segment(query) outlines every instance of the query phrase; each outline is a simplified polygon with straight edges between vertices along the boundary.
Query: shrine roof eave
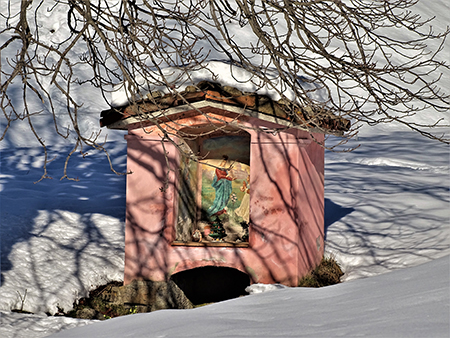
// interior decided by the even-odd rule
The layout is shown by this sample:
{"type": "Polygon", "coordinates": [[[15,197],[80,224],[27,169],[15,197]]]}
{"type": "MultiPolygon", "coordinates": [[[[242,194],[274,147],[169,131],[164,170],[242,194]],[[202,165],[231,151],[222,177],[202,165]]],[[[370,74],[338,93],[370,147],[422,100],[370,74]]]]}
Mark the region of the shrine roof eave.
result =
{"type": "Polygon", "coordinates": [[[221,102],[216,102],[208,100],[201,101],[173,107],[167,109],[129,116],[116,121],[105,126],[109,129],[122,130],[126,130],[133,125],[146,124],[163,123],[172,116],[175,116],[190,111],[194,113],[197,109],[199,114],[204,113],[204,108],[213,108],[234,114],[237,118],[234,123],[238,125],[239,115],[251,117],[267,122],[279,125],[283,129],[288,128],[292,128],[314,133],[319,133],[338,136],[343,136],[346,130],[334,130],[314,127],[309,125],[305,122],[304,124],[291,121],[285,118],[276,116],[253,110],[221,102]]]}

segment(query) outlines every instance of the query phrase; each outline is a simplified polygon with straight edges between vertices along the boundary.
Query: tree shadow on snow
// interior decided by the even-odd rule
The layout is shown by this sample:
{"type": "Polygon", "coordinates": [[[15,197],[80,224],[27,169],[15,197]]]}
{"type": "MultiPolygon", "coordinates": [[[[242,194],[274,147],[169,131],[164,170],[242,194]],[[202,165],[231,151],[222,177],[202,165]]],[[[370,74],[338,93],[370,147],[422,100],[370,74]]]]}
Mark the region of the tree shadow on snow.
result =
{"type": "Polygon", "coordinates": [[[448,165],[448,149],[446,145],[419,137],[413,133],[398,132],[394,135],[380,135],[360,138],[361,147],[350,153],[340,154],[329,153],[326,165],[326,195],[333,201],[325,199],[325,225],[329,250],[342,257],[348,265],[343,267],[351,278],[364,277],[426,262],[444,255],[448,253],[448,211],[449,200],[448,165]],[[347,207],[342,208],[336,202],[347,207]]]}
{"type": "MultiPolygon", "coordinates": [[[[125,176],[118,176],[110,170],[108,162],[103,154],[91,152],[86,156],[75,154],[69,163],[69,174],[79,181],[60,180],[69,148],[57,149],[53,151],[54,160],[48,164],[49,175],[54,179],[45,179],[35,184],[42,174],[43,153],[37,148],[16,148],[2,150],[0,182],[1,186],[0,209],[1,225],[0,229],[1,245],[1,286],[12,289],[16,274],[22,275],[18,288],[10,298],[28,289],[28,297],[39,297],[44,305],[51,292],[59,293],[65,287],[64,282],[75,276],[76,283],[83,286],[82,279],[87,279],[86,275],[101,274],[101,271],[82,271],[80,264],[87,254],[98,266],[116,267],[123,264],[125,201],[125,176]],[[52,271],[51,276],[44,277],[34,271],[43,264],[46,270],[52,271]],[[7,273],[15,269],[20,269],[11,274],[7,273]],[[33,296],[31,290],[37,290],[33,296]]],[[[119,144],[111,151],[116,171],[126,171],[126,147],[119,144]]]]}

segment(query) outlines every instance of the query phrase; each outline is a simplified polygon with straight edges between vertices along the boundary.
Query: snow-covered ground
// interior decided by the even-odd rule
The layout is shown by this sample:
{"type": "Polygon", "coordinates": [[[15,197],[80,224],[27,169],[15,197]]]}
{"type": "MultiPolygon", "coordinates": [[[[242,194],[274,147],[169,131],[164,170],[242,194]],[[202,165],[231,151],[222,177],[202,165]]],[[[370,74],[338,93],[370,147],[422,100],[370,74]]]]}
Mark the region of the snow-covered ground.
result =
{"type": "MultiPolygon", "coordinates": [[[[57,312],[57,308],[70,309],[75,298],[87,295],[88,290],[112,280],[122,280],[123,274],[125,197],[125,177],[117,175],[111,172],[104,156],[97,154],[89,155],[82,159],[70,170],[74,177],[79,177],[79,181],[58,181],[66,156],[58,156],[51,164],[49,173],[55,178],[34,184],[41,174],[39,149],[31,148],[17,148],[9,150],[2,150],[1,167],[1,236],[2,240],[1,255],[1,276],[2,280],[0,306],[1,311],[21,308],[20,298],[26,296],[23,309],[34,313],[57,312]]],[[[118,170],[125,170],[125,142],[118,143],[114,161],[118,170]]]]}
{"type": "Polygon", "coordinates": [[[221,337],[233,338],[240,337],[354,337],[358,336],[375,337],[448,337],[450,331],[449,318],[450,299],[448,278],[450,271],[449,266],[450,260],[448,256],[420,266],[397,271],[367,279],[362,279],[320,289],[300,288],[291,288],[253,295],[191,310],[164,310],[157,312],[116,318],[109,321],[61,332],[51,337],[71,338],[86,337],[100,338],[119,337],[221,337]]]}
{"type": "Polygon", "coordinates": [[[420,137],[411,132],[403,132],[399,131],[388,133],[375,129],[373,134],[358,138],[362,146],[350,154],[326,153],[325,187],[325,224],[327,228],[327,251],[334,253],[346,272],[345,280],[376,275],[400,268],[417,265],[450,253],[450,178],[449,174],[450,150],[448,145],[440,144],[420,137]]]}
{"type": "MultiPolygon", "coordinates": [[[[413,333],[418,318],[431,324],[423,327],[439,337],[449,326],[449,276],[448,271],[450,247],[449,147],[423,138],[413,133],[397,131],[393,133],[367,135],[358,139],[362,146],[350,154],[326,153],[326,207],[327,249],[343,266],[347,282],[335,287],[318,290],[280,290],[266,296],[251,295],[234,301],[207,307],[203,310],[154,313],[117,325],[134,325],[133,320],[149,324],[159,322],[158,331],[162,335],[164,325],[180,321],[198,323],[171,336],[189,337],[198,333],[198,326],[216,333],[216,316],[203,325],[205,313],[210,311],[241,333],[254,328],[256,336],[265,331],[269,337],[295,313],[300,317],[285,328],[286,336],[301,332],[320,335],[329,332],[356,334],[355,323],[362,332],[398,333],[405,336],[413,333]],[[359,279],[429,262],[445,256],[439,263],[426,264],[417,269],[407,269],[374,278],[359,279]],[[268,309],[286,308],[272,321],[268,320],[273,312],[268,309]],[[330,322],[329,326],[319,325],[319,318],[330,322]],[[434,308],[425,318],[422,309],[434,308]],[[373,331],[381,321],[384,331],[373,331]],[[257,330],[257,323],[266,323],[265,329],[257,330]],[[368,312],[358,317],[362,310],[365,305],[368,312]],[[441,298],[443,287],[448,298],[441,298]],[[405,293],[397,296],[399,289],[405,293]],[[387,317],[393,320],[386,324],[387,317]]],[[[80,182],[48,180],[33,184],[40,174],[38,150],[34,148],[2,150],[1,182],[2,186],[1,197],[2,278],[0,309],[6,311],[23,308],[38,315],[21,315],[4,311],[0,333],[1,337],[40,337],[76,325],[85,325],[87,321],[42,317],[44,312],[56,313],[58,307],[69,310],[75,298],[86,295],[88,290],[107,281],[122,279],[125,179],[111,173],[103,157],[95,153],[79,160],[71,172],[80,178],[80,182]]],[[[125,163],[124,141],[117,141],[113,147],[116,165],[123,170],[125,163]]],[[[63,159],[59,157],[50,165],[55,171],[60,170],[63,159]]],[[[102,327],[93,336],[107,330],[102,327]]]]}
{"type": "MultiPolygon", "coordinates": [[[[89,290],[108,281],[122,279],[123,265],[125,200],[125,177],[112,174],[103,154],[89,151],[86,157],[75,155],[68,172],[81,181],[59,181],[69,145],[61,143],[48,132],[49,116],[42,115],[36,124],[43,132],[53,160],[49,165],[49,174],[55,178],[34,184],[41,176],[43,159],[41,150],[31,141],[27,123],[15,123],[6,139],[1,142],[0,187],[1,285],[0,289],[1,337],[43,337],[70,327],[94,324],[78,331],[60,332],[60,337],[142,336],[179,337],[208,336],[223,337],[374,336],[416,336],[449,337],[450,174],[450,152],[448,146],[395,126],[364,128],[353,143],[362,145],[351,153],[326,153],[325,192],[326,251],[334,255],[345,271],[344,284],[320,289],[287,289],[253,295],[192,310],[162,311],[119,318],[96,324],[92,321],[46,316],[44,312],[57,313],[58,307],[69,311],[75,299],[86,295],[89,290]],[[23,309],[37,314],[27,315],[12,313],[11,309],[23,309]]],[[[117,170],[125,170],[126,145],[120,132],[110,132],[108,146],[117,170]]],[[[102,104],[95,102],[95,90],[86,97],[91,108],[83,120],[86,128],[96,129],[102,104]]],[[[427,2],[419,2],[419,12],[427,16],[447,14],[450,6],[443,1],[427,2]]],[[[440,115],[430,110],[424,115],[414,117],[421,123],[424,118],[435,119],[443,116],[450,125],[448,112],[440,115]]],[[[450,88],[450,73],[444,76],[444,88],[450,88]]],[[[447,21],[440,20],[437,28],[445,27],[447,21]]]]}

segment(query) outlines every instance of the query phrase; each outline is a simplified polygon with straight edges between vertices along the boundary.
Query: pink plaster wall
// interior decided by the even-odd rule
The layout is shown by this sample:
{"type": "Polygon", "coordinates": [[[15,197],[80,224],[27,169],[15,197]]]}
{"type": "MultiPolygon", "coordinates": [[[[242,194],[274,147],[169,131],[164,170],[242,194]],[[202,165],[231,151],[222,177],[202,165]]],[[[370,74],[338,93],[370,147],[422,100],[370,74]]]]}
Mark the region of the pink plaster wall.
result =
{"type": "MultiPolygon", "coordinates": [[[[297,130],[289,130],[275,135],[251,130],[251,157],[250,161],[251,175],[250,209],[251,217],[249,248],[172,246],[176,208],[176,194],[175,174],[168,170],[166,163],[175,169],[178,162],[178,154],[176,148],[168,142],[161,143],[161,138],[156,133],[146,134],[140,128],[131,129],[126,137],[128,145],[127,169],[132,172],[127,178],[125,249],[125,284],[137,279],[163,280],[172,274],[187,269],[204,266],[223,266],[235,268],[250,275],[252,283],[271,283],[278,282],[292,286],[296,285],[299,279],[320,261],[323,254],[324,220],[324,149],[311,140],[308,133],[297,130]]],[[[248,119],[243,124],[254,127],[273,127],[273,124],[252,118],[248,119]]],[[[323,141],[323,135],[313,134],[317,140],[323,141]]]]}

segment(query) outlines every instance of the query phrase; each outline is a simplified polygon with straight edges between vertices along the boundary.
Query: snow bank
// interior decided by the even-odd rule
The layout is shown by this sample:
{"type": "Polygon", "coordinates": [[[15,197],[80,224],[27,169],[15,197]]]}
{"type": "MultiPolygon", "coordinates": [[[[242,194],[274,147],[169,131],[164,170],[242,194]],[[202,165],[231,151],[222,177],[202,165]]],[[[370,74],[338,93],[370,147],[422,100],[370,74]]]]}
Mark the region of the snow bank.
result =
{"type": "Polygon", "coordinates": [[[55,338],[88,337],[102,338],[131,336],[136,337],[214,337],[221,338],[252,337],[350,337],[360,336],[381,337],[448,337],[450,310],[449,277],[450,256],[417,267],[396,271],[385,275],[345,283],[318,289],[300,288],[289,288],[252,295],[191,310],[164,310],[151,313],[121,317],[61,332],[51,336],[55,338]]]}
{"type": "Polygon", "coordinates": [[[244,290],[250,294],[254,294],[268,292],[282,289],[287,288],[287,286],[280,284],[266,284],[258,283],[249,286],[244,290]]]}
{"type": "Polygon", "coordinates": [[[56,332],[93,323],[95,321],[89,320],[77,319],[65,317],[50,317],[43,315],[22,314],[20,313],[6,312],[0,311],[1,324],[0,331],[0,336],[3,338],[37,338],[44,337],[56,332]]]}

